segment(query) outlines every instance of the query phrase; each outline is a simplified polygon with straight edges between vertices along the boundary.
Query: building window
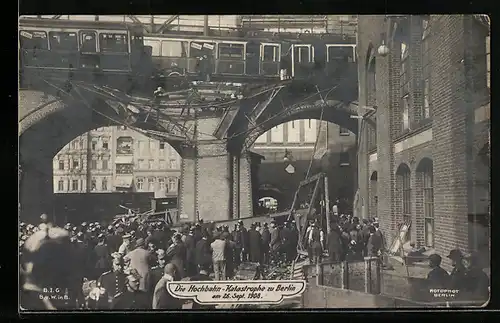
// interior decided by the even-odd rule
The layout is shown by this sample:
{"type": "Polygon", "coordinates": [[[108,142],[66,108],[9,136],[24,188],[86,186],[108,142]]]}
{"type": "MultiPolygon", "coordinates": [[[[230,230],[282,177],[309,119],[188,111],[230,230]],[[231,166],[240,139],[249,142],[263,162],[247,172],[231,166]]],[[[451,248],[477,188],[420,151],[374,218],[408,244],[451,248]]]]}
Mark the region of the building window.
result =
{"type": "Polygon", "coordinates": [[[154,187],[155,179],[153,178],[148,178],[148,190],[150,191],[154,191],[154,187]]]}
{"type": "Polygon", "coordinates": [[[59,166],[59,170],[64,170],[64,166],[65,166],[64,160],[59,160],[58,164],[59,166]]]}
{"type": "Polygon", "coordinates": [[[159,162],[159,169],[161,170],[165,170],[167,167],[166,161],[164,159],[160,159],[159,162]]]}
{"type": "Polygon", "coordinates": [[[349,154],[348,152],[340,152],[339,159],[339,165],[342,166],[348,166],[350,165],[349,154]]]}
{"type": "Polygon", "coordinates": [[[97,182],[95,178],[92,178],[91,183],[91,190],[93,191],[97,190],[97,182]]]}
{"type": "Polygon", "coordinates": [[[308,128],[311,129],[312,129],[312,120],[310,119],[308,119],[308,128]]]}
{"type": "Polygon", "coordinates": [[[430,247],[434,247],[434,225],[433,186],[433,173],[432,167],[426,167],[421,173],[422,176],[423,188],[424,219],[425,225],[424,227],[425,241],[426,246],[430,247]]]}
{"type": "Polygon", "coordinates": [[[97,169],[97,161],[96,159],[92,159],[91,162],[91,169],[93,170],[97,169]]]}
{"type": "Polygon", "coordinates": [[[402,127],[403,131],[409,129],[409,96],[407,93],[402,99],[402,127]]]}
{"type": "Polygon", "coordinates": [[[108,189],[107,187],[108,185],[107,178],[103,178],[102,181],[102,190],[106,190],[108,189]]]}
{"type": "Polygon", "coordinates": [[[148,169],[154,169],[154,161],[155,160],[152,159],[148,160],[148,169]]]}
{"type": "Polygon", "coordinates": [[[107,170],[108,168],[108,161],[107,159],[103,159],[102,162],[102,168],[103,170],[107,170]]]}
{"type": "Polygon", "coordinates": [[[173,159],[171,159],[170,162],[170,169],[176,169],[177,167],[177,160],[173,159]]]}
{"type": "Polygon", "coordinates": [[[166,187],[165,186],[165,178],[161,177],[159,179],[158,177],[159,189],[163,191],[164,191],[166,187]]]}
{"type": "Polygon", "coordinates": [[[430,62],[429,39],[429,20],[428,16],[423,16],[422,21],[422,28],[423,32],[422,37],[422,65],[423,87],[423,104],[422,119],[427,119],[431,117],[431,111],[430,96],[431,92],[430,85],[430,62]]]}
{"type": "Polygon", "coordinates": [[[340,127],[339,134],[342,136],[349,136],[349,130],[346,128],[340,127]]]}
{"type": "Polygon", "coordinates": [[[407,43],[403,42],[401,44],[401,55],[400,78],[400,90],[402,101],[402,131],[409,129],[409,71],[410,67],[409,52],[409,47],[407,43]]]}
{"type": "Polygon", "coordinates": [[[149,141],[149,152],[154,155],[156,151],[156,145],[155,141],[151,141],[153,140],[149,141]]]}
{"type": "Polygon", "coordinates": [[[168,183],[169,181],[168,186],[169,193],[170,192],[175,192],[177,189],[177,179],[175,178],[169,178],[168,183]]]}
{"type": "Polygon", "coordinates": [[[73,169],[75,169],[79,168],[79,160],[77,159],[73,159],[72,163],[73,169]]]}
{"type": "MultiPolygon", "coordinates": [[[[401,210],[403,217],[403,221],[406,223],[411,221],[411,173],[409,167],[405,164],[403,164],[398,167],[397,174],[398,186],[400,190],[401,194],[401,204],[402,208],[401,210]]],[[[411,233],[409,230],[407,238],[411,241],[411,233]]]]}
{"type": "Polygon", "coordinates": [[[117,145],[116,150],[117,154],[132,154],[133,144],[133,138],[131,137],[119,137],[117,140],[117,145]]]}
{"type": "Polygon", "coordinates": [[[142,178],[138,178],[137,181],[137,190],[143,190],[144,186],[144,179],[142,178]]]}
{"type": "Polygon", "coordinates": [[[295,124],[293,120],[291,123],[292,130],[293,129],[295,128],[295,124]]]}
{"type": "Polygon", "coordinates": [[[58,183],[58,191],[64,191],[64,182],[63,180],[59,180],[58,183]]]}
{"type": "Polygon", "coordinates": [[[138,159],[138,168],[140,169],[144,169],[145,166],[144,163],[145,162],[144,159],[138,159]]]}
{"type": "Polygon", "coordinates": [[[79,149],[80,147],[80,143],[78,139],[77,139],[73,141],[72,144],[72,148],[75,149],[79,149]]]}
{"type": "Polygon", "coordinates": [[[164,150],[165,148],[165,143],[164,142],[160,142],[159,147],[160,150],[164,150]]]}
{"type": "Polygon", "coordinates": [[[108,142],[107,141],[103,141],[103,145],[102,145],[104,150],[105,148],[106,150],[109,149],[108,142]]]}
{"type": "Polygon", "coordinates": [[[77,187],[79,187],[78,183],[79,185],[79,181],[77,180],[72,180],[72,190],[74,191],[78,191],[79,188],[77,187]]]}
{"type": "Polygon", "coordinates": [[[97,142],[93,140],[91,144],[91,146],[92,150],[96,150],[97,144],[97,142]]]}

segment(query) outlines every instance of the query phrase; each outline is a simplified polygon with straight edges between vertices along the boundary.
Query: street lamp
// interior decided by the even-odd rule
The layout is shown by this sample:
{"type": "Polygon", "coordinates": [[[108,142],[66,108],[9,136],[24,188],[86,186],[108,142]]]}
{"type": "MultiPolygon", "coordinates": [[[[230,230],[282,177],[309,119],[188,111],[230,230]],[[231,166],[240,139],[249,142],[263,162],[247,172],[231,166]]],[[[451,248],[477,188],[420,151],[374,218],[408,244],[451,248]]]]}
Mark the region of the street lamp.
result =
{"type": "Polygon", "coordinates": [[[385,40],[382,40],[382,42],[380,46],[378,48],[378,54],[382,57],[384,57],[388,55],[389,53],[389,48],[385,44],[385,40]]]}
{"type": "Polygon", "coordinates": [[[288,162],[291,161],[292,157],[292,153],[286,149],[285,148],[285,153],[283,159],[284,162],[288,162]]]}

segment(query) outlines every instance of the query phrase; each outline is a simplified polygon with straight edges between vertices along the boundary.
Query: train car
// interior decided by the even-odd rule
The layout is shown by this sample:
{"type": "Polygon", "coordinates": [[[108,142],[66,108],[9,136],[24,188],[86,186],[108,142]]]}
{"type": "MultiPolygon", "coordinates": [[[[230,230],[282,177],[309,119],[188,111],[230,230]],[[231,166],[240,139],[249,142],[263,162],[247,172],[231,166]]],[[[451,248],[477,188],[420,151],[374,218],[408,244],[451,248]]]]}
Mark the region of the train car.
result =
{"type": "Polygon", "coordinates": [[[172,34],[148,35],[144,37],[144,45],[150,49],[154,66],[166,77],[192,76],[207,75],[211,78],[253,80],[279,80],[285,73],[288,77],[299,78],[307,78],[318,71],[326,75],[332,76],[349,63],[356,63],[356,45],[339,39],[338,35],[319,35],[313,34],[297,35],[266,35],[262,33],[253,33],[251,37],[211,37],[191,35],[184,36],[172,34]]]}
{"type": "Polygon", "coordinates": [[[148,54],[144,49],[142,29],[130,24],[106,22],[88,22],[48,19],[26,18],[20,18],[19,25],[20,67],[22,74],[36,73],[40,75],[48,74],[53,75],[71,75],[76,76],[84,74],[99,75],[120,75],[131,76],[135,74],[150,73],[147,69],[148,54]]]}

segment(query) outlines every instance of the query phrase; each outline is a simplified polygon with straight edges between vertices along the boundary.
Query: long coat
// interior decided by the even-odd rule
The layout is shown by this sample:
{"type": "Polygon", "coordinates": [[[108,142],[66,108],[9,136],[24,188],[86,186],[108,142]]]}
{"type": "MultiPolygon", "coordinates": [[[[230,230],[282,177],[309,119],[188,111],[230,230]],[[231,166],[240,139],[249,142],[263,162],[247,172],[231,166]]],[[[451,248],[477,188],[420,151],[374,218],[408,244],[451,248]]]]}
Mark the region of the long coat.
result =
{"type": "Polygon", "coordinates": [[[271,235],[269,229],[263,229],[261,236],[262,242],[262,246],[263,252],[268,252],[270,247],[269,246],[271,239],[271,235]]]}
{"type": "Polygon", "coordinates": [[[177,244],[173,244],[168,248],[166,253],[166,257],[169,261],[171,263],[175,265],[177,270],[178,278],[181,279],[185,277],[185,273],[184,269],[185,267],[186,253],[186,248],[183,243],[179,243],[177,244]]]}
{"type": "Polygon", "coordinates": [[[261,243],[262,244],[261,238],[261,234],[257,231],[253,229],[248,231],[249,239],[249,249],[250,261],[255,262],[260,262],[262,253],[261,243]]]}
{"type": "Polygon", "coordinates": [[[212,263],[211,248],[208,239],[201,239],[201,240],[197,242],[196,246],[195,255],[196,264],[201,267],[209,267],[212,263]]]}
{"type": "Polygon", "coordinates": [[[340,234],[339,230],[331,230],[329,234],[328,232],[327,239],[327,246],[329,257],[331,262],[339,261],[341,257],[340,257],[342,253],[342,243],[340,234]]]}
{"type": "Polygon", "coordinates": [[[148,291],[150,286],[151,286],[150,281],[151,278],[150,265],[152,261],[152,254],[148,250],[141,248],[136,248],[136,249],[128,253],[127,257],[130,258],[130,268],[136,269],[141,277],[139,283],[140,281],[139,289],[146,292],[148,291]]]}

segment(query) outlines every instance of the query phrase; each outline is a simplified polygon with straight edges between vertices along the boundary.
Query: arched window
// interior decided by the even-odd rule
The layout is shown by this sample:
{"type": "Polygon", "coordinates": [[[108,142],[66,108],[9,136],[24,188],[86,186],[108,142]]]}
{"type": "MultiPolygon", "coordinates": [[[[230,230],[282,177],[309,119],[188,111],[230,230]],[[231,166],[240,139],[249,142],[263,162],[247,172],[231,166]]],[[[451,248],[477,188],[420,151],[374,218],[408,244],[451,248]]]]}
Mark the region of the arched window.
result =
{"type": "MultiPolygon", "coordinates": [[[[402,164],[398,167],[397,174],[396,172],[397,177],[398,197],[401,203],[401,208],[402,218],[403,222],[407,223],[411,221],[411,207],[412,209],[411,200],[411,172],[409,168],[406,164],[402,164]]],[[[408,234],[408,240],[411,240],[411,232],[409,229],[408,234]]]]}
{"type": "Polygon", "coordinates": [[[370,212],[369,216],[372,217],[377,217],[378,201],[377,188],[378,190],[377,183],[377,171],[373,172],[370,178],[370,192],[369,190],[370,196],[370,212]]]}
{"type": "Polygon", "coordinates": [[[434,247],[434,234],[435,230],[434,223],[434,205],[433,182],[433,165],[430,159],[424,158],[419,164],[417,168],[417,172],[422,185],[421,186],[421,192],[423,208],[424,228],[424,238],[425,246],[430,247],[434,247]]]}

